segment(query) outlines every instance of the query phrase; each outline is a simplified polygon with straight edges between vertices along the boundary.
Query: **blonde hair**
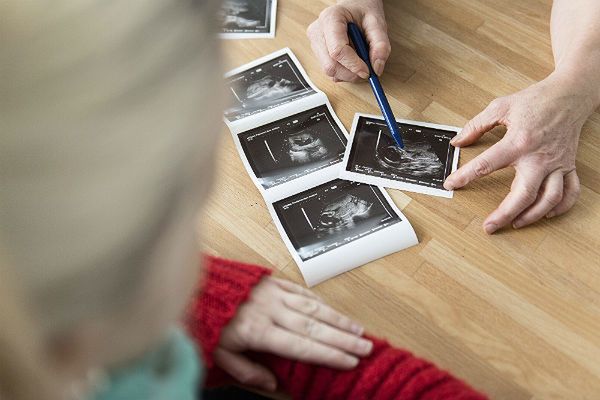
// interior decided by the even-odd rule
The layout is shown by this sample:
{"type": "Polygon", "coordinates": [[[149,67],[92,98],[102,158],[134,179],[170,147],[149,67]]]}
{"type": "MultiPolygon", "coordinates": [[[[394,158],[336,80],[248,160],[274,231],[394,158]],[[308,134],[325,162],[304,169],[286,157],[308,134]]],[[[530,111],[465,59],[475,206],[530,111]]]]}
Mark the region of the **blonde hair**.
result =
{"type": "MultiPolygon", "coordinates": [[[[37,383],[53,379],[44,361],[43,346],[48,337],[66,332],[81,319],[114,311],[128,303],[146,267],[146,258],[172,209],[172,203],[189,194],[184,188],[199,183],[195,171],[209,170],[220,111],[220,75],[214,31],[216,2],[158,0],[117,2],[64,0],[48,3],[9,1],[2,4],[1,61],[3,72],[0,106],[3,127],[0,142],[0,243],[7,253],[0,260],[0,393],[21,400],[36,394],[27,393],[35,381],[37,398],[44,392],[37,383]]],[[[209,176],[203,175],[200,183],[205,189],[209,176]]]]}

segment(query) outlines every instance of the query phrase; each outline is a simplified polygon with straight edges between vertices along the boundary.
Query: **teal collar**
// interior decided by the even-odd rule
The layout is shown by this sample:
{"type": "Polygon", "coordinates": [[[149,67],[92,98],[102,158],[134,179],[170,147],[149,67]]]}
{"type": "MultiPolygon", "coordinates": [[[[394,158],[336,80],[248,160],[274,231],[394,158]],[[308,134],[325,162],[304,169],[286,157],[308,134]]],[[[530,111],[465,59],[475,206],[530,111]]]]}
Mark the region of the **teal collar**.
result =
{"type": "Polygon", "coordinates": [[[186,335],[180,329],[176,329],[169,335],[167,339],[160,347],[149,352],[136,361],[132,363],[108,372],[108,378],[105,384],[89,400],[182,400],[197,400],[202,371],[200,362],[194,345],[186,335]]]}

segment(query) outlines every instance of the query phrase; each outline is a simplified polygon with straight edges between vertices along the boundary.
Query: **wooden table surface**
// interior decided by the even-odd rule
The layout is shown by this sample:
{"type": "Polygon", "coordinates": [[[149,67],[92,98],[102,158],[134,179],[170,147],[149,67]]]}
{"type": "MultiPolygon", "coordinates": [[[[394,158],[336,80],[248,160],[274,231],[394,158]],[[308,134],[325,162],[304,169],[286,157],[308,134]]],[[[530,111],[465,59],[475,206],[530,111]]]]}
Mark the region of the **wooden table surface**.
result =
{"type": "MultiPolygon", "coordinates": [[[[392,190],[388,192],[410,221],[419,237],[419,245],[376,261],[318,285],[314,290],[338,309],[363,322],[368,330],[435,362],[496,399],[600,399],[600,114],[595,113],[583,128],[576,165],[582,184],[580,200],[568,214],[520,230],[506,229],[490,237],[481,230],[483,220],[507,194],[515,171],[509,168],[475,182],[448,199],[392,190]]],[[[553,68],[549,30],[551,0],[398,0],[385,2],[392,50],[382,81],[397,117],[461,126],[496,97],[510,94],[544,78],[553,68]]],[[[278,275],[302,283],[300,273],[280,237],[260,195],[245,170],[227,130],[223,129],[214,192],[201,220],[206,251],[222,256],[272,267],[278,275]]],[[[311,51],[304,30],[329,2],[298,0],[279,0],[276,39],[224,41],[228,69],[287,46],[293,50],[311,78],[328,96],[343,124],[349,129],[355,112],[379,113],[369,84],[334,84],[322,72],[311,51]]],[[[461,166],[500,139],[504,130],[496,129],[474,146],[461,150],[461,166]]]]}

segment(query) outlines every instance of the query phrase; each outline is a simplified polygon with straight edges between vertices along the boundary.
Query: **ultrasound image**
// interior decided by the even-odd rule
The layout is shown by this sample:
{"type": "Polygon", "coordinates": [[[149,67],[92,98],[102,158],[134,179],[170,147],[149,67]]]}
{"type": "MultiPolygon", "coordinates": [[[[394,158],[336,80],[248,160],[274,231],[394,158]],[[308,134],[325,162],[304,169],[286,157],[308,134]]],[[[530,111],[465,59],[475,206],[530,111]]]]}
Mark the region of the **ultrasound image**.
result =
{"type": "Polygon", "coordinates": [[[234,75],[226,79],[226,84],[229,88],[231,96],[230,102],[231,106],[225,110],[225,116],[228,120],[233,121],[282,105],[296,99],[313,94],[315,91],[306,81],[290,57],[285,54],[249,70],[234,75]]]}
{"type": "Polygon", "coordinates": [[[224,0],[221,7],[222,29],[222,33],[269,33],[270,29],[270,25],[272,0],[224,0]]]}
{"type": "Polygon", "coordinates": [[[457,132],[399,123],[399,125],[405,146],[403,150],[397,147],[384,121],[366,117],[360,117],[357,125],[348,163],[346,170],[353,172],[441,189],[445,179],[451,172],[455,148],[448,143],[457,132]]]}
{"type": "Polygon", "coordinates": [[[305,261],[401,221],[384,197],[380,189],[371,185],[337,179],[279,201],[273,204],[276,212],[286,233],[301,259],[305,261]]]}
{"type": "Polygon", "coordinates": [[[335,164],[342,161],[347,141],[345,136],[335,122],[327,107],[323,105],[269,124],[247,131],[238,135],[243,150],[253,171],[263,188],[268,189],[335,164]]]}

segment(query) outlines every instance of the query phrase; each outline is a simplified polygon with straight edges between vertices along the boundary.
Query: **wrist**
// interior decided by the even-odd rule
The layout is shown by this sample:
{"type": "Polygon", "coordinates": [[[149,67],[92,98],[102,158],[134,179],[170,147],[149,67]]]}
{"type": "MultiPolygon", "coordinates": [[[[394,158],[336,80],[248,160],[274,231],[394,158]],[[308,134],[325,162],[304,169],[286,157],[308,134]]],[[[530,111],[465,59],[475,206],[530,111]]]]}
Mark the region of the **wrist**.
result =
{"type": "Polygon", "coordinates": [[[550,77],[554,78],[564,86],[574,91],[573,94],[585,95],[589,100],[591,104],[592,112],[600,106],[600,74],[597,73],[600,68],[600,51],[596,50],[587,52],[587,56],[583,58],[581,57],[575,57],[563,58],[564,61],[557,62],[556,66],[550,77]]]}
{"type": "Polygon", "coordinates": [[[600,107],[600,77],[597,72],[590,71],[586,66],[572,66],[564,64],[554,70],[547,79],[548,79],[558,86],[563,93],[581,98],[584,103],[583,105],[588,113],[590,114],[600,107]]]}

